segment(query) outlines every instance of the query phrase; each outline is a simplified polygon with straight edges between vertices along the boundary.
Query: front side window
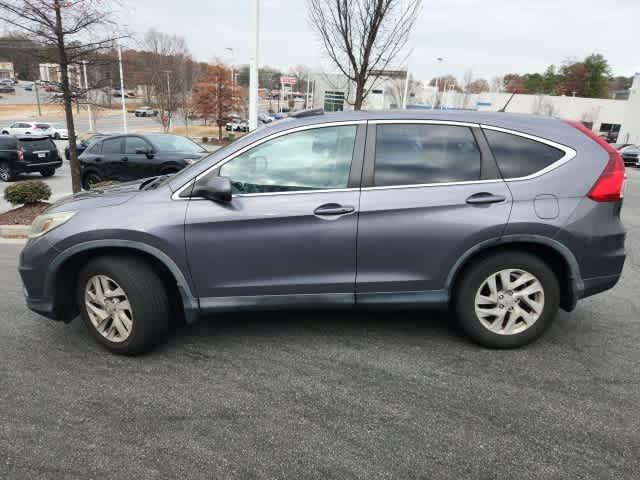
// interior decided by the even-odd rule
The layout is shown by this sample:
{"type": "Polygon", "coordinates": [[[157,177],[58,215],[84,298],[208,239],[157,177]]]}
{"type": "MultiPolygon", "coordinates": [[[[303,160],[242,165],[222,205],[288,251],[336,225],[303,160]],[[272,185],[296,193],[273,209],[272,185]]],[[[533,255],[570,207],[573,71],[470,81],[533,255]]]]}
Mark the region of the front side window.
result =
{"type": "Polygon", "coordinates": [[[146,141],[139,137],[126,137],[125,144],[125,154],[136,154],[136,149],[141,149],[146,151],[150,146],[146,141]]]}
{"type": "Polygon", "coordinates": [[[473,134],[469,127],[431,124],[389,124],[376,126],[375,182],[375,186],[415,185],[479,180],[481,172],[481,155],[473,134]]]}
{"type": "Polygon", "coordinates": [[[497,163],[503,178],[515,178],[524,177],[535,173],[553,164],[565,155],[563,151],[549,145],[517,135],[489,129],[485,129],[484,132],[497,163]]]}
{"type": "Polygon", "coordinates": [[[102,143],[102,154],[108,154],[121,153],[121,141],[122,139],[118,137],[118,138],[109,139],[105,139],[102,143]]]}
{"type": "Polygon", "coordinates": [[[239,194],[334,189],[347,187],[356,134],[356,125],[325,127],[288,134],[257,146],[233,159],[221,167],[219,174],[230,178],[233,193],[239,194]]]}

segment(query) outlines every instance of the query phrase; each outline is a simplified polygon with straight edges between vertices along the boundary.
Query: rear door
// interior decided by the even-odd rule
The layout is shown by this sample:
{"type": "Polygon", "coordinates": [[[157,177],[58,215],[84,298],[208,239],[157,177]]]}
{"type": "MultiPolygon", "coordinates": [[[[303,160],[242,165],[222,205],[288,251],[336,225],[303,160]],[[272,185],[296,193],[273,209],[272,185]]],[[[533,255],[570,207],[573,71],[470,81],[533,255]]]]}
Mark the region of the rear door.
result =
{"type": "Polygon", "coordinates": [[[107,138],[102,141],[102,153],[95,158],[96,165],[99,169],[101,177],[105,180],[125,181],[128,177],[125,166],[121,159],[124,153],[124,137],[115,137],[111,138],[107,138]]]}
{"type": "Polygon", "coordinates": [[[358,229],[357,277],[356,290],[358,303],[395,301],[436,302],[445,299],[447,276],[456,262],[463,254],[482,242],[500,237],[508,220],[511,207],[511,194],[498,172],[485,140],[478,126],[464,123],[424,121],[369,121],[358,229]]]}

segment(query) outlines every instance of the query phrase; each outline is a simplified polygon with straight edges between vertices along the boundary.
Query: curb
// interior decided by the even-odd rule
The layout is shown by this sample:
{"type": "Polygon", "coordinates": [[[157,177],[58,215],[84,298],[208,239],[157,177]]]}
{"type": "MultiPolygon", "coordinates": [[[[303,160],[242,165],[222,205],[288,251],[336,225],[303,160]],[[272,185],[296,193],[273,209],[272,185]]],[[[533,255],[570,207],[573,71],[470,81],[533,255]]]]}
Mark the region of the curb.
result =
{"type": "Polygon", "coordinates": [[[25,225],[0,225],[0,239],[17,240],[26,240],[30,227],[31,226],[25,225]]]}

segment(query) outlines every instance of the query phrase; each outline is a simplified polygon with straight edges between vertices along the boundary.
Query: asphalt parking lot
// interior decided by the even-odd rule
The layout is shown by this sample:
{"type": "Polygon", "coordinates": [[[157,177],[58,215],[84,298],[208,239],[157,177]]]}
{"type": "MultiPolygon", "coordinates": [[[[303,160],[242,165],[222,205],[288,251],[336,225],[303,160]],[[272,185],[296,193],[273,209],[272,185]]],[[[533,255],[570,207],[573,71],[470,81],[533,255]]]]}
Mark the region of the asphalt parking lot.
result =
{"type": "Polygon", "coordinates": [[[0,479],[9,478],[140,478],[299,478],[552,479],[640,479],[640,171],[631,170],[623,214],[628,233],[628,257],[623,277],[614,290],[583,301],[572,314],[562,313],[543,339],[525,349],[494,352],[472,345],[462,337],[446,312],[301,312],[223,315],[178,330],[160,349],[140,358],[111,356],[94,343],[78,319],[66,326],[42,319],[25,308],[16,267],[20,245],[0,244],[1,307],[0,312],[0,479]]]}

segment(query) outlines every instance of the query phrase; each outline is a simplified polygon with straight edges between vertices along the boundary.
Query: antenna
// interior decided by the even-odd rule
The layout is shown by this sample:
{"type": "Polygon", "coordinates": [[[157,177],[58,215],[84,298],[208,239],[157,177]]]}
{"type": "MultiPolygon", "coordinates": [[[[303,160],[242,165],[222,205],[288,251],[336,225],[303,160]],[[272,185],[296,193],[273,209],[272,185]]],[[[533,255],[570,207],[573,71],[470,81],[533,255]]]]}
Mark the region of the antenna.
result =
{"type": "Polygon", "coordinates": [[[510,103],[512,99],[513,99],[517,92],[517,90],[515,90],[502,108],[497,111],[500,112],[505,112],[507,107],[510,103]]]}

